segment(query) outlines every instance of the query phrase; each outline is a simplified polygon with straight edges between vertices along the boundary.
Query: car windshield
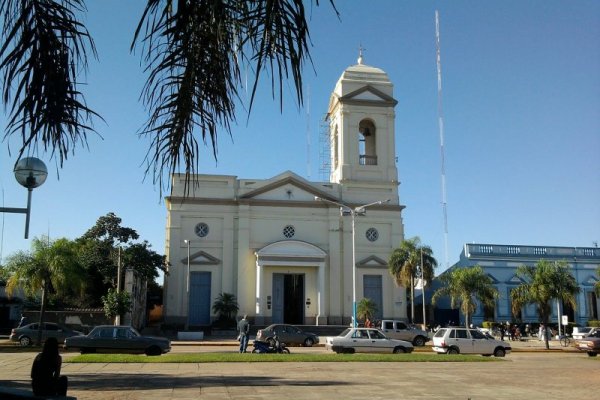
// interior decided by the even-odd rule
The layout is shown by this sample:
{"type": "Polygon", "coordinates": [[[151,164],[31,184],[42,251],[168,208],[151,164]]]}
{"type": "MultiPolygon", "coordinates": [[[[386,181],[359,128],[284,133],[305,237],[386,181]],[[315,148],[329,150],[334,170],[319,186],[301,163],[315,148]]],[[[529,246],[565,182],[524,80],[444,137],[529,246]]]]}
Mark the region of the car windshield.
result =
{"type": "Polygon", "coordinates": [[[442,328],[443,329],[439,329],[435,334],[434,337],[443,337],[446,331],[446,329],[442,328]]]}

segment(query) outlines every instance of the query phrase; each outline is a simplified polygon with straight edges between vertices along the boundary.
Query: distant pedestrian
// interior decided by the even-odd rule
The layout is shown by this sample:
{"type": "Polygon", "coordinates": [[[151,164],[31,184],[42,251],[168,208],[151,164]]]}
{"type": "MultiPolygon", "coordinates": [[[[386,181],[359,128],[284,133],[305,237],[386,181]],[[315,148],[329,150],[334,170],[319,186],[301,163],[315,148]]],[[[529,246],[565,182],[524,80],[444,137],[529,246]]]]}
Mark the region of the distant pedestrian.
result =
{"type": "Polygon", "coordinates": [[[57,339],[51,337],[45,341],[42,352],[37,355],[34,360],[31,371],[32,385],[33,393],[37,396],[66,396],[68,383],[67,377],[60,375],[62,362],[62,358],[59,354],[57,339]]]}
{"type": "Polygon", "coordinates": [[[242,321],[241,319],[238,324],[238,329],[240,344],[239,352],[242,353],[246,353],[246,349],[248,344],[249,334],[250,325],[247,319],[247,315],[243,315],[242,321]]]}

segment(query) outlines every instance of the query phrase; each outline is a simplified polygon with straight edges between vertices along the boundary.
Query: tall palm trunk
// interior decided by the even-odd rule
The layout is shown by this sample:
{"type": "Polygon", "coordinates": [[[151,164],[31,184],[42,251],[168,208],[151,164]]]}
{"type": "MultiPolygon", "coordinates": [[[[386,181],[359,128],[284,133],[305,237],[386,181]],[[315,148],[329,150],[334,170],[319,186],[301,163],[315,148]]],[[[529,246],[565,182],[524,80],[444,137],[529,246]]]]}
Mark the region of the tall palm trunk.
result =
{"type": "Polygon", "coordinates": [[[414,323],[414,278],[412,274],[411,275],[410,279],[411,283],[410,287],[411,305],[411,323],[414,323]]]}
{"type": "Polygon", "coordinates": [[[36,343],[37,346],[40,346],[42,342],[42,332],[44,319],[45,315],[46,305],[46,299],[47,287],[46,280],[44,280],[42,286],[42,292],[41,305],[39,321],[38,328],[38,333],[36,343]]]}

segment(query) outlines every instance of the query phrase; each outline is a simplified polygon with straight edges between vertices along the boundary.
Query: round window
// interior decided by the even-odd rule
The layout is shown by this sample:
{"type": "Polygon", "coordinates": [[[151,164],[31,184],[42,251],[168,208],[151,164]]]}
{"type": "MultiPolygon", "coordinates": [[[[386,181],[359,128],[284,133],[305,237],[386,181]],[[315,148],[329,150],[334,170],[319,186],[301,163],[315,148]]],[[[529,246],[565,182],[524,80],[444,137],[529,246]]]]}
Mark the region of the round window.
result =
{"type": "Polygon", "coordinates": [[[197,236],[201,237],[205,237],[207,236],[209,232],[209,228],[207,224],[205,223],[198,223],[195,227],[195,232],[197,236]]]}
{"type": "Polygon", "coordinates": [[[288,225],[284,227],[283,231],[283,235],[287,238],[292,238],[295,234],[295,229],[292,225],[288,225]]]}
{"type": "Polygon", "coordinates": [[[369,241],[373,242],[377,240],[378,238],[378,231],[374,228],[369,228],[366,232],[366,237],[369,241]]]}

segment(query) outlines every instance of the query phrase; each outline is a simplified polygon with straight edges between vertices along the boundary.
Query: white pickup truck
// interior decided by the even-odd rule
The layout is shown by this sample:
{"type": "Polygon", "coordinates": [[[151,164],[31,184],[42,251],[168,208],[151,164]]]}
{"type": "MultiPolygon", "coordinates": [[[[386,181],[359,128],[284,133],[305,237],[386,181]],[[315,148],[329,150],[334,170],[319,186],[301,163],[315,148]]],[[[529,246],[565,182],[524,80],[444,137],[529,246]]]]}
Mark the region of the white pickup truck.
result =
{"type": "Polygon", "coordinates": [[[423,330],[410,325],[403,321],[391,320],[382,320],[381,323],[380,329],[387,337],[411,342],[415,346],[423,346],[426,342],[430,340],[427,332],[423,330]]]}

